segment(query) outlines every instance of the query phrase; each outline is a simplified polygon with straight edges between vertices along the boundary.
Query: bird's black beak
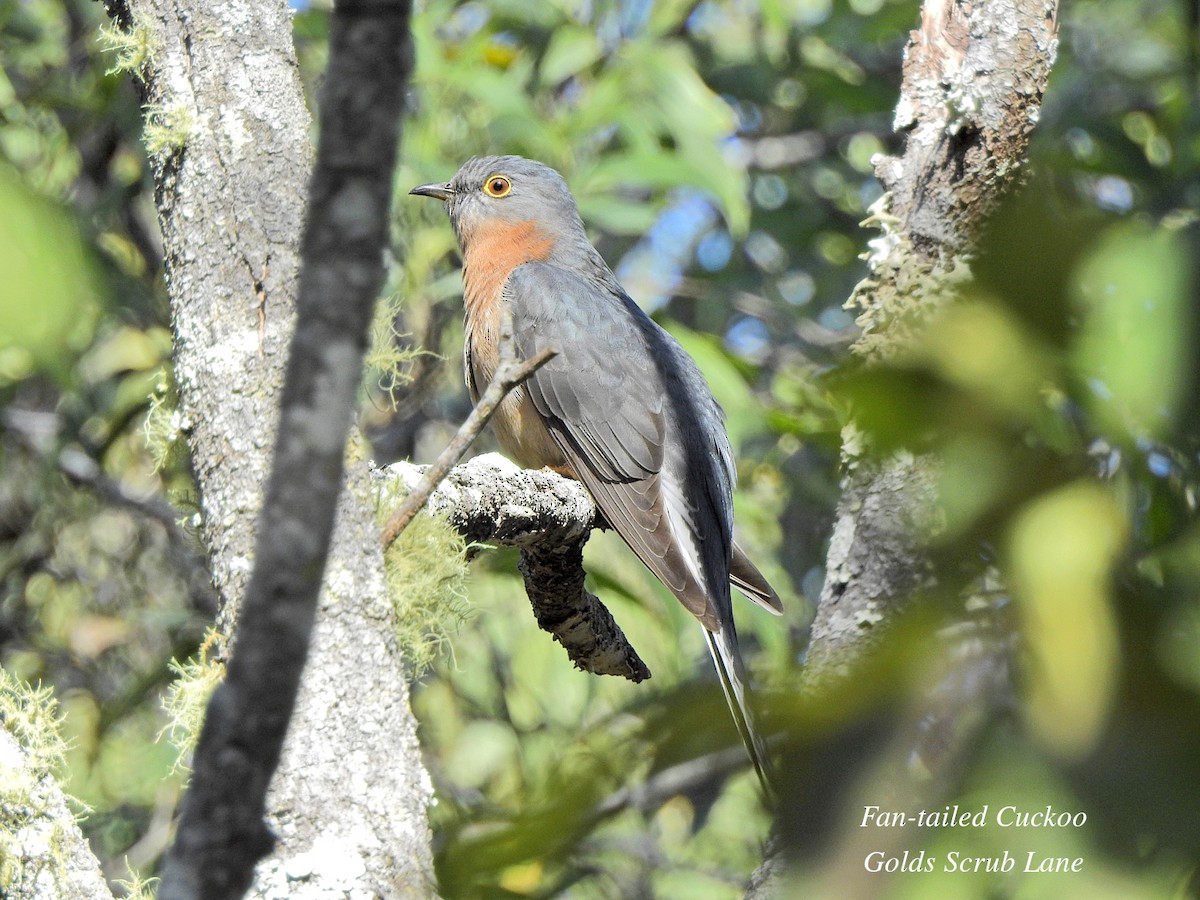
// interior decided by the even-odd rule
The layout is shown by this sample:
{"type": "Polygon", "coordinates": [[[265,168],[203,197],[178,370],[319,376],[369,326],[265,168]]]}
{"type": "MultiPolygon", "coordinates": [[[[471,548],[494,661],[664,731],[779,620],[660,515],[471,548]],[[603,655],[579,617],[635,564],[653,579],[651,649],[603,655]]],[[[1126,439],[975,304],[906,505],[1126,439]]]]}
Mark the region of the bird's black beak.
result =
{"type": "Polygon", "coordinates": [[[450,183],[430,183],[416,186],[409,191],[409,195],[414,195],[432,197],[444,201],[449,200],[456,194],[450,183]]]}

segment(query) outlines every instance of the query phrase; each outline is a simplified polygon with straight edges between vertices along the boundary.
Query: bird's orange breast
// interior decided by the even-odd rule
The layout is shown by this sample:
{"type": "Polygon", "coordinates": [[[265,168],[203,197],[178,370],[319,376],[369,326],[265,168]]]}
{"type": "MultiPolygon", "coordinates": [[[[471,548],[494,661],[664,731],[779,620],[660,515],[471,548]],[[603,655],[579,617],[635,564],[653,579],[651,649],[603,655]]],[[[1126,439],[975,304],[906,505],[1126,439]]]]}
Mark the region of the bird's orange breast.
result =
{"type": "MultiPolygon", "coordinates": [[[[545,260],[553,249],[554,239],[533,222],[503,223],[485,222],[463,237],[463,270],[466,335],[469,351],[470,376],[480,392],[486,388],[497,368],[502,306],[501,296],[505,282],[516,267],[528,262],[545,260]]],[[[565,460],[523,387],[518,387],[505,398],[492,421],[500,445],[520,465],[531,468],[562,466],[565,460]]],[[[473,391],[473,401],[479,400],[473,391]]]]}
{"type": "Polygon", "coordinates": [[[528,262],[545,260],[553,249],[554,238],[531,221],[512,223],[493,221],[484,221],[463,237],[464,268],[463,272],[465,305],[468,319],[498,319],[501,292],[505,281],[516,267],[528,262]]]}

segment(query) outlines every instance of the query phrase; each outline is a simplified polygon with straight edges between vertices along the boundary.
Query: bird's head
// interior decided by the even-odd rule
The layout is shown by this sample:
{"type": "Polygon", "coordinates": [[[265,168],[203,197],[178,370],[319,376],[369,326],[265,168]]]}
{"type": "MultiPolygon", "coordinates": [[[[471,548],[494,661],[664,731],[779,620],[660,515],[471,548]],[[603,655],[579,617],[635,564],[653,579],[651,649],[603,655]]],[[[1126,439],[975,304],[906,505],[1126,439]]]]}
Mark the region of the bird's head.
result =
{"type": "Polygon", "coordinates": [[[561,175],[545,164],[517,156],[486,156],[469,159],[448,182],[424,184],[413,188],[409,194],[438,198],[443,201],[461,247],[466,250],[472,241],[490,229],[508,230],[514,226],[531,226],[557,243],[566,238],[586,241],[575,201],[561,175]]]}

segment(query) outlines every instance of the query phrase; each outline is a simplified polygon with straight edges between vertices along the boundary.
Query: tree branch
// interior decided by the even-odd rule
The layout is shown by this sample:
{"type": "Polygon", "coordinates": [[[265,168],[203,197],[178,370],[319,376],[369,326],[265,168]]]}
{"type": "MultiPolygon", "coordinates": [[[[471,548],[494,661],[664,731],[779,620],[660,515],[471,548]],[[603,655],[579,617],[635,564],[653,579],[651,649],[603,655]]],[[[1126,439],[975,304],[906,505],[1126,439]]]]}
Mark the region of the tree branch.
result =
{"type": "MultiPolygon", "coordinates": [[[[879,159],[875,169],[886,190],[871,219],[884,233],[870,242],[869,274],[856,288],[846,306],[858,309],[862,336],[851,349],[869,363],[887,359],[908,347],[933,312],[952,300],[969,272],[970,255],[988,217],[1018,176],[1057,47],[1057,0],[924,0],[920,28],[910,35],[894,128],[907,140],[902,156],[879,159]]],[[[869,449],[870,438],[852,424],[844,431],[842,497],[838,506],[802,686],[812,696],[833,686],[874,650],[903,609],[939,579],[926,544],[937,520],[936,458],[901,452],[883,458],[869,449]]],[[[985,628],[977,638],[949,637],[940,648],[946,672],[940,688],[930,692],[919,710],[910,710],[882,783],[890,786],[898,809],[919,794],[927,806],[948,789],[962,754],[1008,691],[1007,643],[985,628]],[[927,767],[918,777],[914,757],[927,767]]],[[[847,845],[830,856],[823,874],[837,893],[864,894],[861,848],[847,845]]],[[[780,866],[773,852],[756,874],[750,897],[768,897],[779,893],[780,866]]],[[[812,855],[826,848],[793,814],[790,852],[812,855]]]]}
{"type": "MultiPolygon", "coordinates": [[[[894,126],[907,137],[903,155],[878,160],[876,172],[888,190],[872,220],[884,233],[871,241],[870,272],[854,291],[847,305],[861,310],[857,322],[864,332],[852,350],[868,362],[885,359],[906,347],[927,317],[954,296],[967,273],[971,250],[988,217],[1019,174],[1057,46],[1057,0],[925,0],[920,28],[912,33],[906,53],[902,88],[894,126]]],[[[902,453],[882,460],[865,451],[865,437],[851,426],[843,446],[843,494],[837,513],[805,677],[818,683],[826,671],[845,670],[849,661],[870,647],[886,624],[934,576],[924,543],[936,518],[935,461],[902,453]]]]}
{"type": "Polygon", "coordinates": [[[0,769],[5,779],[0,793],[0,875],[3,879],[4,897],[14,900],[35,900],[52,897],[62,900],[99,900],[112,897],[98,864],[57,781],[37,763],[36,755],[0,722],[0,769]]]}
{"type": "Polygon", "coordinates": [[[179,524],[179,512],[166,501],[157,495],[145,497],[133,494],[119,481],[107,476],[95,459],[76,446],[63,446],[60,438],[61,420],[59,414],[25,409],[9,408],[0,413],[0,429],[12,433],[25,448],[42,460],[52,463],[71,482],[90,489],[102,500],[158,522],[166,532],[171,558],[187,585],[189,600],[193,608],[209,616],[213,615],[217,606],[210,576],[196,551],[194,541],[189,538],[179,524]]]}
{"type": "MultiPolygon", "coordinates": [[[[469,541],[517,547],[522,551],[519,566],[539,626],[554,636],[578,668],[596,674],[618,675],[637,682],[650,678],[650,672],[602,602],[584,588],[582,549],[592,529],[603,525],[588,491],[578,482],[548,470],[524,470],[497,454],[487,454],[452,469],[428,498],[429,512],[442,516],[469,541]]],[[[426,468],[402,462],[373,471],[382,496],[394,495],[396,481],[411,492],[428,479],[426,468]]]]}

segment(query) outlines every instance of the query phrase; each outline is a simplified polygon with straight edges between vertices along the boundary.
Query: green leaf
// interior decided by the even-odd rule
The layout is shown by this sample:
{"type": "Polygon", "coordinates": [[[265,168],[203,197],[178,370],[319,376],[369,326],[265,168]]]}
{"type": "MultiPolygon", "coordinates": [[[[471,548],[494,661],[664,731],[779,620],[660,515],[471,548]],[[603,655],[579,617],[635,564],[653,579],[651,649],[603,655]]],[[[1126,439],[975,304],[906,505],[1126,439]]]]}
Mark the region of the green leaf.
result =
{"type": "Polygon", "coordinates": [[[1126,542],[1127,528],[1120,509],[1107,488],[1082,480],[1040,497],[1022,510],[1013,523],[1008,544],[1009,575],[1019,603],[1028,662],[1026,715],[1036,734],[1048,747],[1067,759],[1077,759],[1089,751],[1097,739],[1116,691],[1120,649],[1112,603],[1111,568],[1126,542]]]}
{"type": "Polygon", "coordinates": [[[1152,231],[1139,224],[1111,229],[1081,266],[1073,290],[1085,316],[1075,354],[1079,369],[1091,388],[1088,398],[1092,411],[1106,427],[1127,432],[1133,438],[1162,434],[1181,400],[1191,324],[1188,306],[1189,286],[1187,253],[1179,236],[1163,230],[1152,231]]]}
{"type": "Polygon", "coordinates": [[[641,187],[657,191],[688,187],[704,192],[724,214],[733,233],[748,227],[748,208],[745,197],[739,188],[733,186],[736,179],[725,179],[723,169],[714,176],[714,164],[710,162],[698,163],[689,157],[658,151],[608,154],[588,172],[583,182],[584,190],[593,192],[610,191],[620,185],[641,187]]]}
{"type": "Polygon", "coordinates": [[[584,195],[578,199],[581,215],[585,221],[611,234],[641,236],[654,224],[657,215],[656,209],[651,205],[640,203],[633,199],[612,194],[584,195]]]}
{"type": "Polygon", "coordinates": [[[596,34],[592,30],[576,27],[562,27],[555,31],[540,65],[539,72],[541,83],[546,86],[553,87],[592,65],[600,59],[603,52],[596,34]]]}
{"type": "Polygon", "coordinates": [[[94,298],[93,279],[85,248],[68,213],[26,189],[9,169],[0,168],[0,269],[4,274],[0,289],[0,382],[19,379],[37,368],[63,379],[68,371],[67,353],[90,329],[90,316],[82,315],[94,298]]]}

